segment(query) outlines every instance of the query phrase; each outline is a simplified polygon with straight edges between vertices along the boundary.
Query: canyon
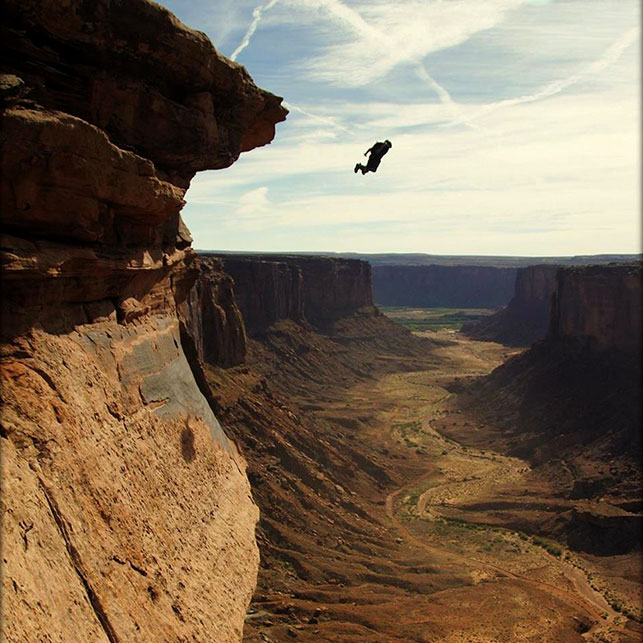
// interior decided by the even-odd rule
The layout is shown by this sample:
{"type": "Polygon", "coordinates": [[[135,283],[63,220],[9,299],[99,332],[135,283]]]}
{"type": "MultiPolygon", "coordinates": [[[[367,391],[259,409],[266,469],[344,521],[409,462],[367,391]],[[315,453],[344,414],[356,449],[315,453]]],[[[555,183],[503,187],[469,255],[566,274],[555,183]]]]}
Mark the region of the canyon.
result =
{"type": "MultiPolygon", "coordinates": [[[[318,640],[336,641],[489,640],[637,640],[639,592],[638,508],[640,469],[635,458],[587,449],[585,436],[567,432],[565,444],[546,432],[513,437],[519,427],[526,432],[530,424],[512,411],[529,398],[521,384],[533,371],[512,369],[507,381],[519,383],[509,393],[502,387],[503,371],[525,357],[518,351],[445,333],[410,333],[363,309],[319,332],[304,319],[282,318],[250,339],[247,364],[232,370],[207,365],[207,376],[219,410],[249,462],[249,474],[262,516],[258,531],[262,560],[257,589],[246,620],[245,641],[318,640]],[[485,619],[475,610],[454,614],[454,600],[458,605],[486,603],[485,619]],[[498,592],[525,597],[518,601],[498,600],[498,592]],[[599,482],[589,474],[607,468],[611,472],[599,482]],[[592,463],[577,457],[582,453],[596,457],[592,463]],[[507,415],[502,407],[512,395],[507,415]]],[[[569,396],[562,417],[582,425],[587,382],[579,377],[577,366],[562,372],[555,385],[569,396]]],[[[614,301],[602,290],[605,310],[630,309],[637,290],[616,287],[620,275],[636,275],[636,266],[623,266],[615,274],[609,292],[630,292],[633,299],[614,301]]],[[[556,394],[544,389],[538,401],[553,400],[531,414],[557,427],[556,394]]],[[[618,403],[636,418],[636,378],[618,403]]],[[[603,442],[618,438],[618,420],[604,413],[603,442]]],[[[244,274],[265,269],[265,257],[243,258],[244,274]]],[[[575,272],[610,274],[611,269],[575,268],[575,272]]]]}
{"type": "Polygon", "coordinates": [[[369,641],[638,641],[641,635],[640,466],[640,264],[561,267],[542,266],[427,266],[419,272],[384,270],[357,257],[196,252],[180,212],[196,171],[229,167],[242,153],[270,143],[286,113],[280,98],[258,88],[243,67],[221,56],[207,39],[152,2],[8,1],[3,26],[1,176],[3,237],[2,398],[2,636],[8,641],[42,640],[135,641],[369,641]],[[544,339],[529,349],[508,333],[483,342],[452,331],[412,333],[377,310],[379,273],[406,294],[453,303],[502,306],[516,292],[502,319],[537,328],[544,339]]]}

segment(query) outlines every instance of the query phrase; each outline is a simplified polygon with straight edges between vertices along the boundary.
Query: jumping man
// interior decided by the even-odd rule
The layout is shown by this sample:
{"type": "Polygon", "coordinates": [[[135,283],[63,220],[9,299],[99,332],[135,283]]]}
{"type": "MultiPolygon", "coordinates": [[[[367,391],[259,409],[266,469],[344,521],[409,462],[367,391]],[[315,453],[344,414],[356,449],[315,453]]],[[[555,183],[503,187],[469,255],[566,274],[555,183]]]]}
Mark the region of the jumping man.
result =
{"type": "Polygon", "coordinates": [[[392,146],[391,142],[388,139],[383,142],[377,142],[368,150],[364,154],[364,156],[371,153],[366,166],[359,163],[355,165],[354,172],[357,173],[360,169],[363,175],[369,172],[376,172],[382,158],[389,150],[392,146]]]}

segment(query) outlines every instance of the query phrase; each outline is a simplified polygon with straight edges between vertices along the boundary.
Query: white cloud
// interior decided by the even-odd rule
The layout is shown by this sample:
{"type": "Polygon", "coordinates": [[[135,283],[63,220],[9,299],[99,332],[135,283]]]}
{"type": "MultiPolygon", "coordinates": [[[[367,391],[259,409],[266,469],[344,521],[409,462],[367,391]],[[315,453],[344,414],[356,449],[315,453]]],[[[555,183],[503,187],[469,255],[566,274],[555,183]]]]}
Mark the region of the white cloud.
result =
{"type": "Polygon", "coordinates": [[[485,105],[476,113],[466,115],[456,120],[454,124],[461,122],[470,124],[474,120],[492,111],[497,109],[545,99],[555,95],[587,78],[598,74],[609,66],[615,63],[621,57],[625,50],[637,42],[640,36],[638,28],[631,28],[622,34],[605,50],[601,56],[583,69],[568,77],[550,82],[546,86],[531,94],[495,102],[485,105]]]}
{"type": "MultiPolygon", "coordinates": [[[[327,47],[323,54],[313,57],[308,66],[313,78],[343,86],[362,86],[386,75],[400,64],[408,63],[419,65],[429,53],[460,44],[479,31],[491,28],[503,19],[507,11],[518,6],[523,0],[489,0],[484,3],[460,0],[449,2],[427,2],[419,0],[401,0],[385,2],[366,2],[358,4],[359,11],[338,0],[289,0],[297,6],[324,12],[348,33],[342,41],[327,47]]],[[[430,76],[428,71],[424,69],[429,84],[437,91],[441,100],[451,101],[447,91],[430,76]]]]}
{"type": "Polygon", "coordinates": [[[260,221],[262,217],[270,212],[268,196],[268,188],[264,186],[248,191],[240,196],[238,206],[236,210],[236,217],[246,223],[260,221]]]}

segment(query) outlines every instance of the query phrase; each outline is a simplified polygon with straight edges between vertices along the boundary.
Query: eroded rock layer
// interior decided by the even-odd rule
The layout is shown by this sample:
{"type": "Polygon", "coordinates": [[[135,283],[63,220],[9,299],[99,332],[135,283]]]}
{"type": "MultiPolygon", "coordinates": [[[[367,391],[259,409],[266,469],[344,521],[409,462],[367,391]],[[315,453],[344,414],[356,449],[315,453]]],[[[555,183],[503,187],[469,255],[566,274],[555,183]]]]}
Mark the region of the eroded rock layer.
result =
{"type": "Polygon", "coordinates": [[[549,335],[552,340],[558,340],[579,342],[595,353],[610,351],[625,351],[636,355],[641,349],[642,312],[641,287],[641,263],[633,264],[611,264],[607,266],[590,266],[561,269],[557,274],[556,298],[552,309],[549,335]]]}
{"type": "Polygon", "coordinates": [[[507,307],[484,319],[464,325],[461,331],[466,335],[475,339],[494,341],[515,346],[528,345],[545,337],[547,332],[552,296],[556,287],[556,276],[558,265],[538,265],[517,269],[514,294],[507,307]]]}
{"type": "Polygon", "coordinates": [[[249,333],[258,335],[278,320],[287,319],[299,322],[305,319],[316,328],[328,330],[335,322],[360,310],[370,314],[378,314],[373,305],[370,265],[364,261],[332,257],[291,255],[226,255],[219,256],[223,261],[224,270],[231,275],[235,283],[235,293],[249,333]]]}
{"type": "Polygon", "coordinates": [[[641,264],[561,268],[557,273],[557,304],[553,309],[547,337],[470,386],[460,387],[462,407],[488,426],[497,426],[495,432],[488,432],[485,443],[529,460],[536,465],[562,467],[571,479],[570,498],[581,502],[577,510],[556,528],[566,534],[570,547],[600,555],[622,554],[640,546],[641,355],[640,350],[641,313],[641,264]]]}
{"type": "Polygon", "coordinates": [[[244,321],[235,297],[232,278],[223,271],[222,261],[212,258],[198,260],[199,273],[196,283],[183,304],[179,307],[184,330],[189,336],[199,360],[206,363],[227,367],[243,364],[245,360],[247,340],[244,321]]]}
{"type": "Polygon", "coordinates": [[[302,272],[298,266],[283,261],[248,258],[227,255],[219,259],[209,256],[201,257],[204,264],[221,261],[224,269],[233,278],[235,296],[243,316],[248,333],[254,335],[263,332],[272,324],[281,319],[289,319],[298,322],[304,319],[303,281],[302,272]]]}
{"type": "MultiPolygon", "coordinates": [[[[52,640],[164,641],[185,639],[231,641],[240,639],[245,610],[255,584],[258,559],[253,529],[258,516],[245,473],[245,462],[227,438],[202,392],[199,355],[183,349],[177,307],[184,304],[197,275],[191,240],[179,217],[185,191],[196,170],[229,166],[241,152],[269,142],[285,113],[278,98],[257,88],[243,68],[220,56],[204,35],[184,27],[166,9],[145,0],[105,1],[11,0],[4,5],[0,91],[2,102],[1,164],[3,293],[2,320],[3,573],[2,632],[7,641],[52,640]]],[[[234,360],[242,353],[242,331],[236,343],[220,349],[234,360]]],[[[226,299],[226,280],[218,282],[220,300],[226,299]]],[[[220,307],[233,318],[234,306],[220,307]]]]}

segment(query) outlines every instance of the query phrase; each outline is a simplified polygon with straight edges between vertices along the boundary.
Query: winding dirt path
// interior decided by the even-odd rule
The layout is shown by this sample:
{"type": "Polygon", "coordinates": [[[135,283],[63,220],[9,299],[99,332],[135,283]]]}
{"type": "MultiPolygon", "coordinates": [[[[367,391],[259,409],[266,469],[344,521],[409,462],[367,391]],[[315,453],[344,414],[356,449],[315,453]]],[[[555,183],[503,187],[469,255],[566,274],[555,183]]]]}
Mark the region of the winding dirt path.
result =
{"type": "MultiPolygon", "coordinates": [[[[569,563],[552,557],[551,566],[568,580],[573,590],[512,571],[503,566],[449,550],[447,547],[430,544],[415,535],[396,515],[396,501],[399,496],[411,490],[424,489],[415,500],[415,512],[419,519],[432,521],[440,519],[440,507],[488,497],[498,485],[520,480],[531,469],[525,461],[488,451],[481,453],[463,448],[452,440],[444,438],[431,424],[441,411],[441,405],[451,394],[444,388],[444,395],[431,405],[432,411],[423,421],[423,428],[450,448],[450,458],[440,459],[440,469],[429,463],[422,474],[406,483],[388,495],[385,502],[386,514],[403,539],[448,564],[470,567],[481,575],[515,580],[543,591],[578,609],[594,623],[582,636],[592,640],[615,640],[611,637],[616,631],[631,637],[632,633],[621,625],[622,616],[613,610],[601,594],[592,589],[584,573],[569,563]],[[460,465],[449,471],[449,464],[457,460],[460,465]],[[462,475],[462,467],[468,472],[466,476],[462,475]]],[[[452,373],[425,373],[427,385],[441,389],[440,382],[455,376],[476,375],[489,371],[495,365],[492,359],[468,342],[459,342],[451,362],[454,368],[452,373]],[[480,370],[471,371],[472,358],[479,364],[480,370]],[[457,368],[466,364],[467,369],[457,368]]]]}

